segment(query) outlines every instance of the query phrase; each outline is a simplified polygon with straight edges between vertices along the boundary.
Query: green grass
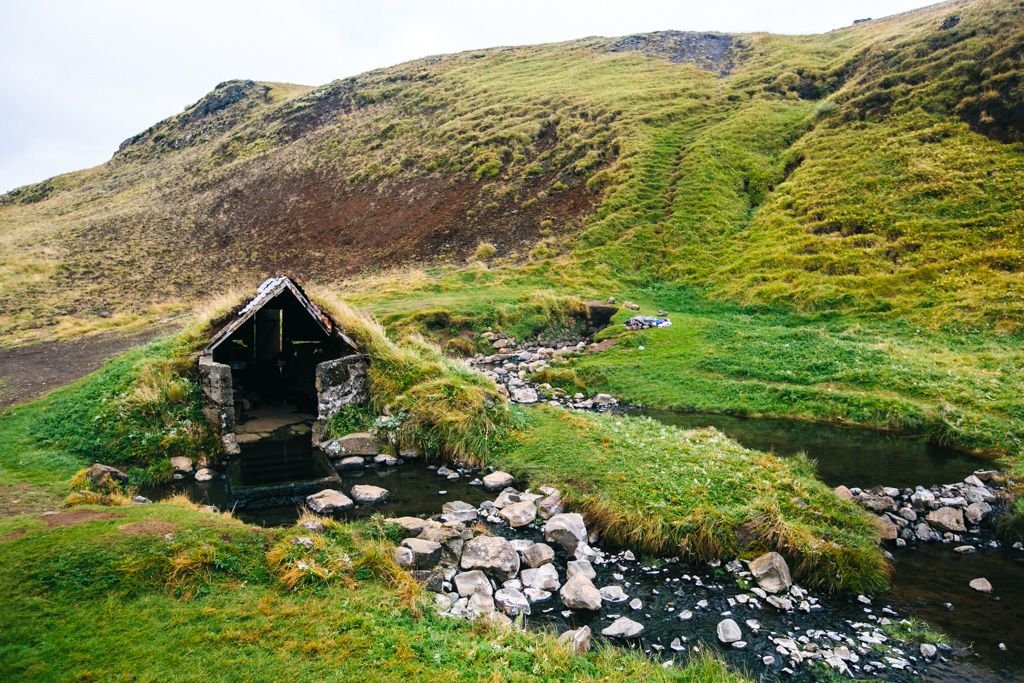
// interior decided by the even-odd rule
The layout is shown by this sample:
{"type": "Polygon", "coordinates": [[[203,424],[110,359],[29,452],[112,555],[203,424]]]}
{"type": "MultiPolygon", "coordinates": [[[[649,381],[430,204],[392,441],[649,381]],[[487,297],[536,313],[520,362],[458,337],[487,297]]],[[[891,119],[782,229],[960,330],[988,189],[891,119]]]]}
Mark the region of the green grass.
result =
{"type": "Polygon", "coordinates": [[[865,592],[881,591],[887,585],[889,568],[877,544],[878,531],[870,517],[852,503],[839,500],[831,490],[815,478],[813,464],[803,459],[783,459],[744,448],[713,429],[686,432],[646,418],[620,417],[539,408],[528,410],[527,422],[514,446],[490,461],[535,482],[558,486],[574,510],[581,510],[607,540],[657,554],[677,554],[705,560],[755,556],[772,549],[788,557],[795,575],[809,585],[865,592]]]}
{"type": "Polygon", "coordinates": [[[699,657],[687,668],[666,670],[639,655],[612,648],[572,657],[550,635],[495,629],[436,616],[416,604],[415,591],[405,596],[393,580],[394,565],[367,525],[330,525],[323,546],[348,558],[348,564],[327,580],[300,584],[289,591],[269,568],[267,547],[278,541],[288,546],[296,531],[255,529],[229,518],[170,503],[126,508],[89,508],[115,517],[48,529],[37,517],[21,516],[0,521],[0,536],[23,530],[21,537],[0,541],[0,582],[5,596],[0,614],[0,671],[6,680],[44,681],[121,680],[231,681],[285,679],[301,681],[347,680],[372,674],[374,680],[605,680],[654,680],[714,683],[741,680],[716,661],[699,657]]]}

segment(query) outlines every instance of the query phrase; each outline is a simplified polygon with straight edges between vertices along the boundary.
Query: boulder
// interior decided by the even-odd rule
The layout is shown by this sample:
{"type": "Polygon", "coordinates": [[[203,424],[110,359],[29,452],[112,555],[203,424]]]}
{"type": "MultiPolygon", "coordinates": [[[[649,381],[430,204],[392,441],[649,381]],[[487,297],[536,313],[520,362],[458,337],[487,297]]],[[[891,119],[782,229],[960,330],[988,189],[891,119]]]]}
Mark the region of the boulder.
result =
{"type": "Polygon", "coordinates": [[[834,490],[838,497],[844,500],[853,500],[853,495],[849,488],[843,485],[838,485],[834,490]]]}
{"type": "Polygon", "coordinates": [[[116,468],[98,463],[95,463],[86,470],[86,477],[91,484],[100,487],[105,486],[108,482],[121,483],[128,481],[128,475],[122,471],[116,468]]]}
{"type": "Polygon", "coordinates": [[[930,507],[936,500],[935,495],[930,491],[926,489],[921,489],[914,492],[910,498],[912,504],[915,508],[922,509],[930,507]]]}
{"type": "Polygon", "coordinates": [[[306,504],[313,513],[320,514],[326,514],[349,509],[354,507],[354,502],[343,493],[333,489],[326,489],[306,497],[306,504]]]}
{"type": "Polygon", "coordinates": [[[446,522],[470,522],[476,520],[478,515],[477,509],[472,505],[463,501],[451,501],[443,504],[442,509],[442,520],[446,522]]]}
{"type": "Polygon", "coordinates": [[[559,592],[561,600],[565,606],[571,609],[580,609],[594,611],[599,610],[602,605],[602,596],[591,580],[582,574],[576,574],[563,585],[559,592]]]}
{"type": "Polygon", "coordinates": [[[725,644],[730,644],[742,640],[742,631],[736,622],[732,619],[727,618],[719,622],[716,628],[718,639],[725,644]]]}
{"type": "Polygon", "coordinates": [[[381,452],[381,444],[375,436],[367,432],[361,432],[359,433],[352,433],[334,440],[337,444],[338,455],[345,456],[357,455],[360,456],[375,456],[381,452]]]}
{"type": "Polygon", "coordinates": [[[619,617],[609,626],[603,629],[601,634],[610,637],[628,639],[637,637],[644,631],[644,626],[632,620],[627,617],[619,617]]]}
{"type": "Polygon", "coordinates": [[[482,592],[490,596],[493,592],[493,588],[490,581],[482,571],[478,570],[473,570],[456,574],[453,580],[459,595],[465,597],[469,597],[475,593],[482,592]]]}
{"type": "Polygon", "coordinates": [[[367,505],[378,504],[385,501],[389,498],[390,494],[386,489],[376,486],[370,485],[356,485],[351,488],[350,493],[351,497],[358,503],[367,505]]]}
{"type": "Polygon", "coordinates": [[[534,543],[523,551],[523,557],[528,567],[535,568],[554,561],[555,556],[555,552],[550,546],[544,543],[534,543]]]}
{"type": "Polygon", "coordinates": [[[436,522],[415,517],[406,516],[395,518],[385,518],[384,524],[400,526],[406,533],[413,535],[417,535],[426,527],[436,525],[436,522]]]}
{"type": "Polygon", "coordinates": [[[400,462],[399,458],[386,454],[380,454],[374,457],[373,462],[378,465],[382,465],[386,467],[392,467],[397,466],[400,462]]]}
{"type": "Polygon", "coordinates": [[[585,625],[577,629],[569,630],[561,634],[558,638],[559,642],[566,644],[576,654],[583,654],[590,651],[592,629],[585,625]]]}
{"type": "Polygon", "coordinates": [[[993,588],[990,582],[985,578],[977,578],[969,581],[969,587],[977,591],[984,593],[992,593],[993,588]]]}
{"type": "Polygon", "coordinates": [[[195,472],[195,480],[198,482],[205,482],[214,479],[217,475],[216,471],[209,468],[201,468],[195,472]]]}
{"type": "Polygon", "coordinates": [[[623,590],[621,586],[615,585],[601,587],[599,591],[603,600],[613,603],[628,601],[628,595],[623,590]]]}
{"type": "Polygon", "coordinates": [[[193,471],[193,462],[189,457],[183,456],[176,456],[169,458],[174,472],[187,474],[193,471]]]}
{"type": "Polygon", "coordinates": [[[792,583],[790,571],[784,558],[778,552],[770,552],[762,555],[750,562],[748,568],[761,588],[770,593],[779,593],[788,590],[792,583]]]}
{"type": "Polygon", "coordinates": [[[560,493],[556,491],[547,495],[537,503],[538,513],[541,518],[546,520],[557,514],[561,514],[563,510],[560,493]]]}
{"type": "Polygon", "coordinates": [[[522,386],[510,390],[510,398],[514,403],[528,404],[538,402],[539,397],[535,389],[529,386],[522,386]]]}
{"type": "Polygon", "coordinates": [[[514,479],[511,474],[501,471],[496,471],[486,475],[482,479],[484,488],[488,491],[499,491],[513,485],[514,479]]]}
{"type": "Polygon", "coordinates": [[[928,513],[925,520],[932,526],[940,530],[956,533],[964,532],[966,529],[964,522],[964,516],[961,510],[951,507],[942,507],[928,513]]]}
{"type": "Polygon", "coordinates": [[[574,553],[578,544],[587,540],[587,531],[582,516],[577,513],[561,513],[553,516],[546,521],[543,531],[545,540],[559,546],[567,553],[574,553]]]}
{"type": "Polygon", "coordinates": [[[881,540],[886,541],[893,541],[897,538],[899,531],[899,527],[886,515],[879,515],[876,518],[881,540]]]}
{"type": "Polygon", "coordinates": [[[464,546],[460,563],[462,568],[467,570],[480,569],[502,581],[512,578],[519,572],[520,564],[519,555],[511,544],[506,539],[495,536],[480,536],[466,542],[464,546]]]}
{"type": "Polygon", "coordinates": [[[993,509],[991,505],[987,502],[974,502],[967,506],[965,510],[965,517],[971,524],[976,525],[981,523],[987,515],[991,513],[993,509]]]}
{"type": "Polygon", "coordinates": [[[401,542],[401,546],[407,548],[414,553],[415,568],[423,570],[433,568],[440,561],[442,553],[442,546],[439,542],[418,538],[406,538],[401,542]]]}
{"type": "Polygon", "coordinates": [[[864,493],[857,500],[863,507],[876,513],[882,513],[888,511],[896,511],[896,504],[892,497],[887,496],[864,493]]]}
{"type": "Polygon", "coordinates": [[[596,572],[590,562],[585,560],[572,560],[567,563],[567,578],[570,578],[578,573],[582,574],[591,580],[596,579],[596,572]]]}
{"type": "Polygon", "coordinates": [[[510,526],[514,528],[525,526],[533,522],[536,518],[537,513],[536,506],[531,502],[520,502],[505,506],[500,510],[499,515],[510,526]]]}
{"type": "Polygon", "coordinates": [[[530,614],[530,610],[529,601],[523,592],[514,588],[503,588],[494,593],[494,601],[497,607],[509,617],[514,617],[520,614],[530,614]]]}
{"type": "Polygon", "coordinates": [[[470,616],[474,618],[490,616],[495,613],[496,609],[492,595],[487,593],[478,592],[471,595],[468,600],[467,606],[467,610],[470,616]]]}
{"type": "Polygon", "coordinates": [[[348,471],[362,469],[365,467],[365,461],[363,457],[359,456],[349,456],[343,458],[334,465],[335,469],[341,471],[348,471]]]}
{"type": "Polygon", "coordinates": [[[534,603],[543,602],[550,599],[553,593],[541,589],[531,588],[525,588],[523,592],[524,592],[531,604],[534,603]]]}
{"type": "Polygon", "coordinates": [[[525,587],[551,591],[555,591],[559,588],[560,584],[558,572],[553,564],[549,563],[537,568],[532,568],[524,569],[520,575],[522,583],[525,587]]]}
{"type": "Polygon", "coordinates": [[[414,570],[416,567],[415,555],[411,549],[400,546],[394,549],[393,556],[396,563],[404,569],[410,570],[414,570]]]}

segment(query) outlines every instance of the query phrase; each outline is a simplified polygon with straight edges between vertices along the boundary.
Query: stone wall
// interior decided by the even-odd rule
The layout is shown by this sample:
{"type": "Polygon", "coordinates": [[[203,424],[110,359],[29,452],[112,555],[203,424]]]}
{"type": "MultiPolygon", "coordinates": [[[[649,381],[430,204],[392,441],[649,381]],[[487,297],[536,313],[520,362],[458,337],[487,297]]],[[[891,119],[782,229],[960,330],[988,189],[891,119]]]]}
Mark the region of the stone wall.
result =
{"type": "Polygon", "coordinates": [[[355,354],[317,364],[316,369],[316,388],[318,396],[318,416],[313,428],[313,444],[320,442],[327,423],[344,405],[366,403],[370,398],[368,373],[369,367],[369,357],[361,354],[355,354]]]}
{"type": "Polygon", "coordinates": [[[238,449],[234,434],[236,421],[234,406],[232,375],[230,367],[224,364],[215,362],[210,356],[200,356],[199,366],[203,399],[203,411],[208,420],[219,430],[226,453],[232,455],[237,453],[238,449]]]}

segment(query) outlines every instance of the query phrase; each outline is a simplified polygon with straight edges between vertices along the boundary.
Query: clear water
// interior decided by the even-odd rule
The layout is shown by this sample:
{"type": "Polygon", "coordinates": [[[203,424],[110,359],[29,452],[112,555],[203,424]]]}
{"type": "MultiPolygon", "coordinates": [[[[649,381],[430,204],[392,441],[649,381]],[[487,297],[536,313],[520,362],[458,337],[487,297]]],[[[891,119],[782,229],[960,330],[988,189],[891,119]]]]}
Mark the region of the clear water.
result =
{"type": "Polygon", "coordinates": [[[957,482],[977,469],[992,467],[992,462],[910,436],[898,435],[860,428],[850,428],[792,420],[761,418],[745,418],[725,415],[685,413],[650,409],[636,409],[629,414],[642,414],[664,423],[686,429],[713,426],[746,447],[788,456],[803,452],[816,461],[818,477],[831,486],[843,485],[867,488],[879,485],[907,487],[957,482]]]}

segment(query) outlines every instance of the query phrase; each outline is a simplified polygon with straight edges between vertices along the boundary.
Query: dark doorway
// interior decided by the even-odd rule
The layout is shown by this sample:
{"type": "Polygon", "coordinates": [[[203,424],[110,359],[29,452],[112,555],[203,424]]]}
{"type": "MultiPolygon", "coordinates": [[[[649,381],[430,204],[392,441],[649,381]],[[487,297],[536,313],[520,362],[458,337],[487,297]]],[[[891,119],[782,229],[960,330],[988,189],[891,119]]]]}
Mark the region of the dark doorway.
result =
{"type": "Polygon", "coordinates": [[[329,334],[287,287],[265,304],[214,349],[213,360],[230,366],[236,407],[244,411],[250,408],[287,404],[299,411],[315,413],[317,404],[315,381],[316,364],[342,356],[348,346],[337,335],[329,334]]]}

